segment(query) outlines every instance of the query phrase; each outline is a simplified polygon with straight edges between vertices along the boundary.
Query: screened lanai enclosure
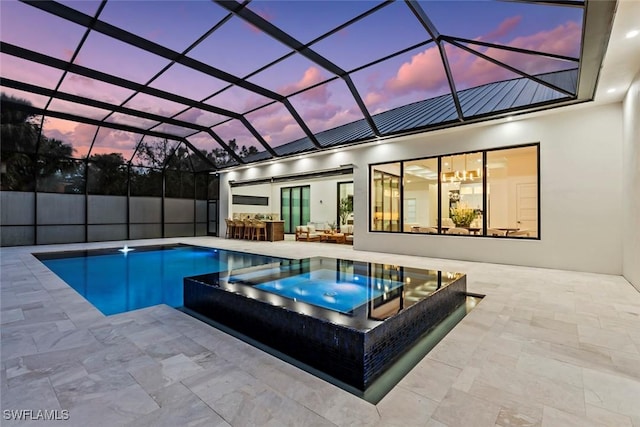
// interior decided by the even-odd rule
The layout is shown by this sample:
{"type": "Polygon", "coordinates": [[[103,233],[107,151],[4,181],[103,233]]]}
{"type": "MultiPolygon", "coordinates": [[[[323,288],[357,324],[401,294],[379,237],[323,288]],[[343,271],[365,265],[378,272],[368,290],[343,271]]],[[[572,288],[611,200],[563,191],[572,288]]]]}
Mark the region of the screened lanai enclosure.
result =
{"type": "Polygon", "coordinates": [[[0,1],[2,114],[1,241],[3,246],[215,234],[218,230],[219,174],[234,168],[337,148],[592,100],[616,1],[269,1],[70,1],[0,1]]]}

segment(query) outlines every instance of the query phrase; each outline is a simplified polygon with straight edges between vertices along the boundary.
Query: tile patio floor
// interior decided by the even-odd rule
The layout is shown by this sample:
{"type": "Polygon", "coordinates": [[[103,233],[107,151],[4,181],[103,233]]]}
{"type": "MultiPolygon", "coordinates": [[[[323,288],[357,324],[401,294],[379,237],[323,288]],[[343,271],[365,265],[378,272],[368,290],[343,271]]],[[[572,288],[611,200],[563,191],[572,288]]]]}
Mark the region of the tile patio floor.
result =
{"type": "MultiPolygon", "coordinates": [[[[179,242],[287,257],[325,256],[466,272],[469,292],[487,294],[483,301],[379,403],[375,406],[169,307],[158,306],[106,318],[32,256],[31,252],[119,246],[118,242],[9,248],[1,248],[1,409],[68,409],[70,420],[50,423],[68,426],[403,426],[539,426],[584,427],[595,426],[640,427],[640,293],[621,277],[615,276],[354,251],[351,246],[322,243],[291,242],[246,242],[203,237],[126,242],[131,246],[179,242]]],[[[32,421],[23,425],[49,425],[42,421],[32,421]]],[[[3,426],[23,424],[0,420],[3,426]]]]}

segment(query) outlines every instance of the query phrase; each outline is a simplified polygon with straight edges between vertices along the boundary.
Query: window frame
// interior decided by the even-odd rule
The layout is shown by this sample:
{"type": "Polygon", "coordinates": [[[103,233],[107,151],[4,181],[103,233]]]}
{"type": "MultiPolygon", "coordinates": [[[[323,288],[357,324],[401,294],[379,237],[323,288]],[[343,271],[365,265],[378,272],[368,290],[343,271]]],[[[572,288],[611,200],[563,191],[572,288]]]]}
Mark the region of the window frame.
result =
{"type": "Polygon", "coordinates": [[[532,241],[541,240],[542,236],[541,191],[541,169],[540,142],[534,142],[514,145],[472,150],[390,161],[373,163],[369,164],[367,184],[368,188],[368,231],[372,233],[387,233],[394,234],[429,235],[483,238],[491,238],[532,241]],[[536,235],[532,237],[528,236],[495,236],[487,234],[488,218],[487,212],[488,206],[487,157],[488,153],[529,147],[535,147],[536,161],[537,225],[536,235]],[[403,211],[405,178],[404,164],[407,162],[427,160],[437,159],[438,170],[437,189],[437,222],[438,234],[410,232],[404,230],[404,218],[400,215],[398,227],[398,231],[377,230],[373,228],[373,175],[375,167],[396,163],[400,163],[400,201],[401,211],[403,211]],[[482,209],[483,213],[481,234],[455,235],[442,232],[442,181],[443,159],[447,157],[468,154],[480,154],[482,158],[482,209]]]}

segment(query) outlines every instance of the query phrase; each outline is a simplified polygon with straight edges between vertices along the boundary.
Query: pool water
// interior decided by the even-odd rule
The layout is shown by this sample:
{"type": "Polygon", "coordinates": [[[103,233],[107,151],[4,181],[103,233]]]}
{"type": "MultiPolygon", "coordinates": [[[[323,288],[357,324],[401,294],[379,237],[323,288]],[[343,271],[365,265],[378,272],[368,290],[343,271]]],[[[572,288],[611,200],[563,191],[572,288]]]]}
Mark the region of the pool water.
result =
{"type": "Polygon", "coordinates": [[[166,245],[135,248],[129,252],[123,253],[116,248],[105,250],[34,254],[44,264],[103,313],[110,315],[161,304],[177,307],[183,306],[183,277],[224,271],[253,266],[277,263],[283,259],[271,257],[210,248],[181,245],[166,245]]]}
{"type": "MultiPolygon", "coordinates": [[[[347,278],[337,278],[335,271],[327,269],[318,269],[310,272],[259,284],[255,288],[281,295],[296,301],[302,301],[317,306],[344,313],[348,313],[371,300],[382,296],[387,292],[403,286],[403,282],[393,281],[387,281],[383,288],[369,287],[370,281],[368,277],[356,274],[351,275],[347,278]]],[[[230,280],[242,278],[234,275],[230,280]]]]}

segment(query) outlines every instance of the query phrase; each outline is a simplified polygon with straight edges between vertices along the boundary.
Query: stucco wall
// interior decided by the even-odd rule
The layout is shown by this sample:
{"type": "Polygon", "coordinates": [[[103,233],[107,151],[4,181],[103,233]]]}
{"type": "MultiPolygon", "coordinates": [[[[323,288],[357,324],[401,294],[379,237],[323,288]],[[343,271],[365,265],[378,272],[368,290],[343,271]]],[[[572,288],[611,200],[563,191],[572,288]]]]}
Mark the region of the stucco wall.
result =
{"type": "Polygon", "coordinates": [[[354,164],[354,179],[355,249],[478,261],[618,274],[622,274],[622,103],[595,107],[589,104],[554,110],[548,114],[505,122],[489,122],[478,125],[391,139],[349,150],[234,171],[221,176],[221,203],[225,203],[228,179],[240,180],[330,168],[345,164],[354,164]],[[541,237],[539,241],[527,240],[379,233],[369,232],[368,164],[402,160],[435,155],[540,142],[541,168],[541,237]]]}
{"type": "Polygon", "coordinates": [[[623,176],[622,181],[623,199],[623,276],[640,291],[640,118],[640,72],[632,84],[623,103],[623,125],[624,129],[623,144],[623,176]]]}

